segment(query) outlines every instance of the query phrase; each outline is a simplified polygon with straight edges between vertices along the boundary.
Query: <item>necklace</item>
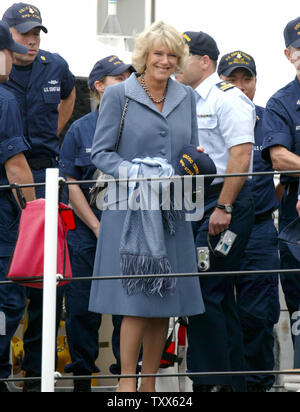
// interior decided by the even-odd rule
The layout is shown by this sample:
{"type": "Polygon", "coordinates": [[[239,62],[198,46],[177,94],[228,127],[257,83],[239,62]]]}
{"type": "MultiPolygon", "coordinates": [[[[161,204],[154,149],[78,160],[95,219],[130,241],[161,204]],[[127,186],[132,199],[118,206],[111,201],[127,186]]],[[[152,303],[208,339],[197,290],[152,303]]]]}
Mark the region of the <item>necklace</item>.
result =
{"type": "Polygon", "coordinates": [[[142,74],[140,78],[141,80],[140,82],[142,87],[148,96],[155,104],[159,104],[165,101],[167,92],[167,86],[165,92],[163,98],[159,99],[154,98],[152,94],[150,92],[146,84],[144,74],[142,74]]]}

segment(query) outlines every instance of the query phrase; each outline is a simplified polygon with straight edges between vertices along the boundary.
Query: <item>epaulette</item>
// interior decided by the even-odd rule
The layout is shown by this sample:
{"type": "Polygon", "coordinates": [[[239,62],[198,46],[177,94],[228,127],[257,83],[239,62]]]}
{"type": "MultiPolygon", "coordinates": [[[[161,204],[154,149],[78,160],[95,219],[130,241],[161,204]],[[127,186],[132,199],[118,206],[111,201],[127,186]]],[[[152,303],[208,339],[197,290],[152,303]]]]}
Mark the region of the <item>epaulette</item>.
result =
{"type": "Polygon", "coordinates": [[[217,87],[224,92],[225,92],[229,90],[234,88],[235,86],[232,84],[228,82],[224,81],[215,85],[217,86],[217,87]]]}

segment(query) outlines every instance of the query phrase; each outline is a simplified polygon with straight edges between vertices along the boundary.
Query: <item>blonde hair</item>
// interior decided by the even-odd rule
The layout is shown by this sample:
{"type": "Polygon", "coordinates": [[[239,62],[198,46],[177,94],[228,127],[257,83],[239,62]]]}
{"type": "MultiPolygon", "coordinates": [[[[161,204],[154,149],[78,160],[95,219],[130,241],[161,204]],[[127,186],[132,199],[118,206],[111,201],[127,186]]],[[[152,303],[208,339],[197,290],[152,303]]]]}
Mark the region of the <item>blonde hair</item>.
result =
{"type": "Polygon", "coordinates": [[[138,73],[144,73],[146,69],[146,64],[148,53],[157,45],[166,45],[178,58],[178,62],[176,67],[176,71],[181,71],[186,65],[189,55],[189,47],[185,42],[182,34],[177,31],[174,27],[161,21],[153,24],[147,29],[137,38],[135,50],[132,57],[132,64],[138,73]]]}

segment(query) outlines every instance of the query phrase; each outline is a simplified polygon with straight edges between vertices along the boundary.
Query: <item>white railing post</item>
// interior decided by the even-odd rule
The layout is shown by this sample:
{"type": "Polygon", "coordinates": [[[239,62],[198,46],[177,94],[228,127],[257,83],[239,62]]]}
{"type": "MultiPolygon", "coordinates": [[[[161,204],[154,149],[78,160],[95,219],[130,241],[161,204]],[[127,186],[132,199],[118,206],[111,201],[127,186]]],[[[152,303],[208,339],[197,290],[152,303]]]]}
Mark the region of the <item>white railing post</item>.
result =
{"type": "Polygon", "coordinates": [[[57,247],[58,225],[58,203],[59,181],[59,169],[47,169],[46,174],[46,194],[45,217],[45,230],[44,253],[44,278],[43,301],[43,327],[42,350],[42,392],[54,392],[55,380],[55,362],[56,340],[56,301],[57,283],[56,279],[57,275],[57,247]]]}

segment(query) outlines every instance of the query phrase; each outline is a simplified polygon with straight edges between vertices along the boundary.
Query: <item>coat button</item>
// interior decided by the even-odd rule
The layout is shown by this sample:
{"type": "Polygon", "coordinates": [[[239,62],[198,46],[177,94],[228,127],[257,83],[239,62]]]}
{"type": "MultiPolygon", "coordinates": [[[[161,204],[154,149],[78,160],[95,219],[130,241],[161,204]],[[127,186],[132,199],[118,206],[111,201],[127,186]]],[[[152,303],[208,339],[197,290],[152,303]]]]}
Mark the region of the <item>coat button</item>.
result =
{"type": "Polygon", "coordinates": [[[164,149],[159,152],[163,155],[166,155],[167,153],[165,149],[164,149]]]}
{"type": "Polygon", "coordinates": [[[9,145],[8,148],[9,151],[12,151],[13,150],[13,146],[11,145],[9,145]]]}
{"type": "Polygon", "coordinates": [[[166,137],[167,136],[167,132],[163,131],[160,133],[162,137],[166,137]]]}

